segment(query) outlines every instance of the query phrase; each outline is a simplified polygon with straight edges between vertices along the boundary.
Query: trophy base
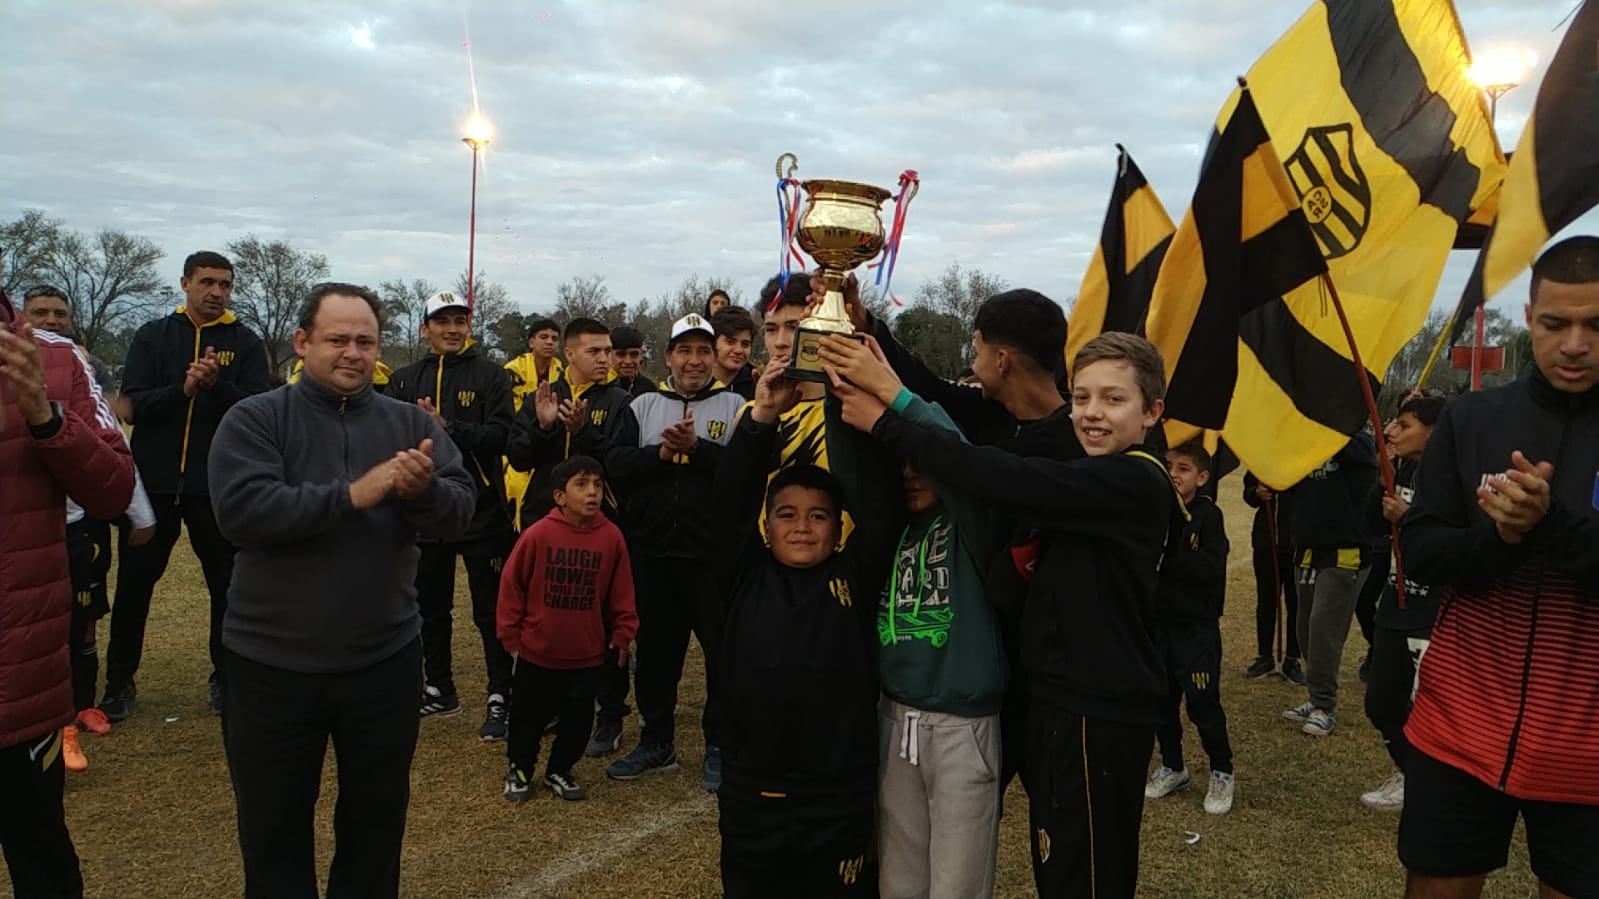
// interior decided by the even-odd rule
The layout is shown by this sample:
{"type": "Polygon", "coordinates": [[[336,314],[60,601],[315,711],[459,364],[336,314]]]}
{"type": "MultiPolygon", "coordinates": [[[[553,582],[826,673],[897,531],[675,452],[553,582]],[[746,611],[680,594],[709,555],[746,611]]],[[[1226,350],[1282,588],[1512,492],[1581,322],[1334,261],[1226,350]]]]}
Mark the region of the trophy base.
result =
{"type": "Polygon", "coordinates": [[[826,336],[841,336],[864,343],[864,337],[851,331],[825,331],[808,329],[802,326],[797,332],[795,345],[791,360],[783,373],[786,379],[828,384],[830,379],[822,367],[823,363],[820,354],[820,343],[826,336]]]}

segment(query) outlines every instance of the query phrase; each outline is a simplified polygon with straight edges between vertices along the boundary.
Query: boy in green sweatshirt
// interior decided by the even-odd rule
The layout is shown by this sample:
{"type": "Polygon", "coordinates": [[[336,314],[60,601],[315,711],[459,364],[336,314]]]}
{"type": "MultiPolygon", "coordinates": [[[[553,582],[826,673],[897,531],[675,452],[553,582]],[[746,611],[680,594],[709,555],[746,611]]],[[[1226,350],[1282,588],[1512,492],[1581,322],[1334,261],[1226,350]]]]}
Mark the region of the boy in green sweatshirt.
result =
{"type": "MultiPolygon", "coordinates": [[[[877,618],[882,699],[879,712],[879,879],[882,896],[988,896],[994,889],[1000,798],[1000,712],[1006,693],[1008,672],[998,620],[985,595],[986,568],[1004,544],[1005,526],[973,496],[951,493],[906,461],[901,469],[909,520],[898,541],[892,573],[881,594],[877,618]]],[[[942,408],[902,389],[891,407],[908,420],[960,435],[959,430],[942,408]]]]}

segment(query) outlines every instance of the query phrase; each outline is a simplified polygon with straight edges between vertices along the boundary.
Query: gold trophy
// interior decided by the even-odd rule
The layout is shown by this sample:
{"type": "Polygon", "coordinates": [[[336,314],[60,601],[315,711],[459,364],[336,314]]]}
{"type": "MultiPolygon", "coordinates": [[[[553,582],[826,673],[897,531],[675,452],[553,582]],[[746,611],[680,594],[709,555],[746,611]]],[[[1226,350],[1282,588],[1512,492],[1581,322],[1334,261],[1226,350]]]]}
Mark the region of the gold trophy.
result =
{"type": "MultiPolygon", "coordinates": [[[[784,377],[797,380],[827,382],[819,352],[821,338],[833,334],[855,337],[855,330],[847,314],[842,290],[849,272],[876,257],[883,250],[886,234],[881,215],[882,204],[892,196],[888,190],[868,184],[837,180],[812,180],[801,183],[809,199],[796,227],[798,247],[815,261],[827,292],[821,304],[799,323],[796,342],[784,377]]],[[[783,163],[789,159],[788,176],[797,168],[797,157],[786,153],[777,160],[776,170],[779,179],[784,178],[783,163]]]]}

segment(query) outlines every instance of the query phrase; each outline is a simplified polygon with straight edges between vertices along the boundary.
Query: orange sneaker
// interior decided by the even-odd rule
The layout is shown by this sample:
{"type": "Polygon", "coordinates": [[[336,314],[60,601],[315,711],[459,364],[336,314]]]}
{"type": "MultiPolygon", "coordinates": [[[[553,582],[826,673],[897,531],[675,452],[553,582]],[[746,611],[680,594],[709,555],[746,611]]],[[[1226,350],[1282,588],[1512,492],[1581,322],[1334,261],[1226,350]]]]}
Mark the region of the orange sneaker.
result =
{"type": "Polygon", "coordinates": [[[78,732],[76,726],[68,725],[63,730],[62,755],[66,769],[71,772],[82,772],[88,768],[88,761],[82,752],[78,742],[78,732]]]}
{"type": "Polygon", "coordinates": [[[111,730],[111,723],[105,713],[97,707],[91,707],[79,713],[76,724],[80,728],[101,736],[109,734],[111,730]]]}

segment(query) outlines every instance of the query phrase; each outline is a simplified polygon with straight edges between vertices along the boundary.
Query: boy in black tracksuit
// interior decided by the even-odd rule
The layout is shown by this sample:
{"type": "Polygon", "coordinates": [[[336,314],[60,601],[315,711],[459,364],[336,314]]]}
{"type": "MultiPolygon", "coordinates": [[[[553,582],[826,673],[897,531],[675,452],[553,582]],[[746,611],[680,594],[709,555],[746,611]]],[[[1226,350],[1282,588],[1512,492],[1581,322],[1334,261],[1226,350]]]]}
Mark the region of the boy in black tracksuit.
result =
{"type": "Polygon", "coordinates": [[[1298,600],[1294,579],[1295,565],[1288,530],[1292,518],[1290,493],[1274,491],[1262,484],[1253,473],[1245,473],[1243,481],[1243,500],[1255,511],[1251,535],[1252,566],[1256,585],[1256,625],[1257,655],[1244,672],[1247,678],[1256,678],[1276,673],[1301,686],[1305,683],[1296,621],[1298,600]],[[1276,659],[1276,634],[1280,624],[1285,635],[1284,652],[1280,672],[1276,659]]]}
{"type": "Polygon", "coordinates": [[[123,372],[123,393],[132,407],[131,449],[157,518],[155,538],[137,547],[129,544],[122,530],[107,652],[106,689],[100,708],[113,723],[129,717],[137,708],[135,676],[140,665],[145,628],[154,588],[162,577],[182,528],[187,527],[190,544],[201,564],[210,601],[211,711],[219,714],[222,694],[216,672],[221,653],[221,633],[236,548],[219,532],[209,493],[207,460],[212,438],[225,413],[241,400],[271,388],[265,350],[260,338],[226,309],[234,283],[232,263],[220,254],[202,251],[186,258],[181,284],[186,300],[175,312],[140,327],[130,345],[123,372]]]}
{"type": "Polygon", "coordinates": [[[393,373],[387,396],[425,409],[443,426],[463,455],[463,463],[476,484],[476,507],[470,527],[461,540],[449,543],[423,541],[415,579],[421,616],[426,684],[419,714],[424,717],[457,715],[461,707],[453,679],[451,644],[453,626],[452,617],[457,555],[464,559],[472,602],[472,618],[482,640],[488,677],[486,716],[479,733],[483,742],[506,739],[513,660],[495,635],[495,618],[500,572],[516,537],[506,508],[502,461],[512,422],[512,390],[509,372],[483,354],[481,346],[470,340],[469,308],[452,294],[444,293],[429,299],[424,327],[432,350],[426,357],[393,373]]]}
{"type": "Polygon", "coordinates": [[[1209,479],[1212,457],[1199,443],[1187,443],[1165,452],[1174,481],[1190,517],[1161,566],[1157,604],[1156,645],[1168,671],[1168,703],[1156,732],[1162,761],[1145,788],[1145,798],[1158,799],[1190,783],[1190,776],[1183,759],[1179,707],[1186,696],[1188,717],[1195,724],[1210,762],[1211,776],[1204,807],[1210,814],[1224,814],[1231,810],[1234,790],[1232,756],[1219,691],[1222,645],[1219,623],[1225,599],[1228,544],[1222,512],[1211,499],[1200,494],[1200,489],[1209,479]]]}
{"type": "Polygon", "coordinates": [[[1148,751],[1167,700],[1166,675],[1154,643],[1157,576],[1172,526],[1183,518],[1182,506],[1164,465],[1138,442],[1163,412],[1164,365],[1156,348],[1132,334],[1108,333],[1092,340],[1079,354],[1074,378],[1073,423],[1089,457],[1068,462],[1014,456],[994,448],[964,445],[954,436],[912,424],[872,397],[875,407],[862,411],[859,391],[843,391],[846,421],[863,428],[933,478],[1037,524],[1042,536],[1022,613],[1021,652],[1032,690],[1024,781],[1029,793],[1035,882],[1041,897],[1132,896],[1136,890],[1139,834],[1148,751]]]}
{"type": "Polygon", "coordinates": [[[877,895],[876,863],[871,856],[878,753],[876,632],[877,598],[888,576],[905,512],[894,460],[849,430],[836,427],[831,449],[835,476],[811,464],[785,467],[764,487],[782,408],[798,400],[797,383],[783,381],[781,363],[773,363],[759,385],[755,404],[740,421],[717,476],[714,505],[726,527],[723,545],[737,548],[714,580],[716,594],[726,600],[722,663],[724,780],[719,792],[723,896],[808,899],[877,895]],[[853,504],[858,524],[845,549],[834,551],[842,530],[842,506],[853,504]],[[752,522],[765,500],[770,550],[752,522]]]}

